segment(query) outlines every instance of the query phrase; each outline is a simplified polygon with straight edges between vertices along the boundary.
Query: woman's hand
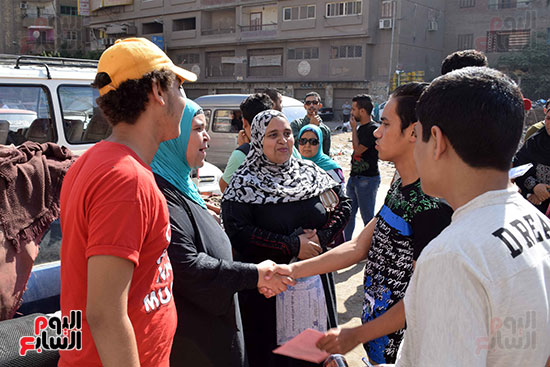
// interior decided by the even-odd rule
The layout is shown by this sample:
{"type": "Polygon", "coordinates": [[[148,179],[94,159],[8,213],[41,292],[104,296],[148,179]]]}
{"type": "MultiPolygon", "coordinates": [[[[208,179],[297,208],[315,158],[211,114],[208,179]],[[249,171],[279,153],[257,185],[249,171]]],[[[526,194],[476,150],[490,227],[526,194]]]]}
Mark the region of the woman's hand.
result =
{"type": "Polygon", "coordinates": [[[550,198],[550,191],[549,193],[550,186],[542,183],[538,183],[534,188],[533,191],[534,193],[540,201],[541,202],[542,202],[550,198]]]}
{"type": "Polygon", "coordinates": [[[319,245],[320,245],[320,241],[316,233],[316,229],[304,229],[304,233],[310,241],[311,241],[319,245]]]}
{"type": "Polygon", "coordinates": [[[305,233],[298,236],[300,240],[300,248],[298,256],[298,259],[303,260],[314,257],[318,255],[322,252],[322,248],[316,243],[311,240],[308,236],[311,236],[311,233],[305,233]]]}

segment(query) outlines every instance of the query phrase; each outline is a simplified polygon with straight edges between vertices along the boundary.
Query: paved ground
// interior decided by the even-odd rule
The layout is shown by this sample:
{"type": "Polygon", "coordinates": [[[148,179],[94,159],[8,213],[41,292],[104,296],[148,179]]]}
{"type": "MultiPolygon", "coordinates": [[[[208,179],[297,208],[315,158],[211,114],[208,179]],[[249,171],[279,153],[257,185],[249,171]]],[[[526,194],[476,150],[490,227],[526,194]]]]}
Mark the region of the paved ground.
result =
{"type": "MultiPolygon", "coordinates": [[[[337,294],[339,323],[341,327],[347,327],[361,325],[360,316],[362,307],[363,295],[363,276],[364,264],[361,263],[337,272],[335,275],[337,294]]],[[[343,153],[333,157],[340,164],[344,171],[347,179],[349,175],[349,167],[351,151],[351,133],[342,133],[334,132],[332,136],[332,151],[343,153]]],[[[377,195],[376,210],[380,209],[394,173],[394,169],[393,165],[387,162],[380,162],[381,176],[381,184],[377,195]]],[[[350,367],[365,367],[361,359],[366,355],[361,344],[345,356],[350,367]]],[[[357,215],[354,236],[358,235],[362,228],[362,221],[359,214],[357,215]]],[[[329,123],[332,129],[339,125],[329,123]]]]}

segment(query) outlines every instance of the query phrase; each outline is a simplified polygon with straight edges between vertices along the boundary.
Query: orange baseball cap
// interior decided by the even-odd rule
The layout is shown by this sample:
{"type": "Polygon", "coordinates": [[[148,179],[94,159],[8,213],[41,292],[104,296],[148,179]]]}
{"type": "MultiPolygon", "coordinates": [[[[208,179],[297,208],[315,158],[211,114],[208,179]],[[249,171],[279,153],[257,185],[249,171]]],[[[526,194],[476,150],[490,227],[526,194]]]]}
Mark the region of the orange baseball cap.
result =
{"type": "Polygon", "coordinates": [[[140,79],[146,74],[154,70],[167,69],[172,71],[179,77],[182,82],[186,80],[193,82],[197,80],[197,75],[194,73],[174,65],[170,58],[156,45],[150,41],[144,38],[129,38],[116,40],[115,44],[104,51],[99,60],[97,72],[99,73],[103,72],[108,74],[112,82],[98,90],[101,97],[112,90],[116,90],[123,82],[133,79],[140,79]]]}

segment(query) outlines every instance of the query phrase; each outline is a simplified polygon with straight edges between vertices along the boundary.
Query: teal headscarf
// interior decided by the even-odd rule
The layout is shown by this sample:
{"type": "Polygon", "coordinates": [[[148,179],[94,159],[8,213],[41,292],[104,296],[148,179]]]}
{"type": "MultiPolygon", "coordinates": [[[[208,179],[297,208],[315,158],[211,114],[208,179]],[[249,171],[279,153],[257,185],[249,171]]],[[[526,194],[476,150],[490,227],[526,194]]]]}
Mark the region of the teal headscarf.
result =
{"type": "Polygon", "coordinates": [[[161,176],[181,191],[183,195],[192,200],[206,209],[206,204],[200,195],[196,186],[190,176],[191,168],[188,163],[186,156],[188,143],[191,130],[192,120],[198,112],[202,112],[201,107],[190,99],[186,99],[184,112],[180,123],[181,133],[178,138],[167,141],[161,143],[157,151],[151,164],[153,172],[161,176]]]}
{"type": "Polygon", "coordinates": [[[311,160],[312,161],[323,170],[328,171],[334,169],[342,169],[339,165],[327,155],[323,151],[322,147],[323,143],[323,137],[321,129],[318,126],[311,124],[306,125],[300,130],[298,138],[299,140],[304,132],[311,131],[318,137],[319,141],[318,150],[315,156],[308,158],[302,156],[303,159],[311,160]]]}

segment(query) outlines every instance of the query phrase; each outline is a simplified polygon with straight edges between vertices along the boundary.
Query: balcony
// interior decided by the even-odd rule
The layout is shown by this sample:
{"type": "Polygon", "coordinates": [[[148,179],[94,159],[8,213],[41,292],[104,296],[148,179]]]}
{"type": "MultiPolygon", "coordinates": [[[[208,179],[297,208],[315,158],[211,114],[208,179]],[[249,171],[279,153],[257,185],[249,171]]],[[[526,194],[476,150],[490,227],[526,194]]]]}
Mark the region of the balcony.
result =
{"type": "Polygon", "coordinates": [[[201,35],[205,36],[216,35],[221,35],[235,33],[235,28],[231,28],[224,28],[206,29],[202,29],[201,31],[201,35]]]}
{"type": "Polygon", "coordinates": [[[28,28],[32,26],[48,26],[53,27],[55,24],[55,17],[51,16],[45,17],[28,16],[22,19],[22,26],[26,28],[28,28]]]}
{"type": "Polygon", "coordinates": [[[31,37],[30,37],[26,39],[26,43],[29,45],[52,45],[54,44],[54,40],[52,39],[43,40],[39,39],[35,39],[31,37]]]}
{"type": "Polygon", "coordinates": [[[278,24],[261,24],[240,26],[241,32],[241,38],[245,39],[256,38],[272,38],[277,36],[278,24]]]}
{"type": "Polygon", "coordinates": [[[277,30],[279,26],[275,23],[276,24],[264,24],[254,25],[240,26],[241,30],[241,32],[249,32],[268,31],[277,30]]]}
{"type": "Polygon", "coordinates": [[[201,15],[201,36],[217,36],[217,38],[225,36],[233,37],[236,32],[236,16],[235,9],[221,9],[223,10],[209,11],[204,11],[201,15]]]}

